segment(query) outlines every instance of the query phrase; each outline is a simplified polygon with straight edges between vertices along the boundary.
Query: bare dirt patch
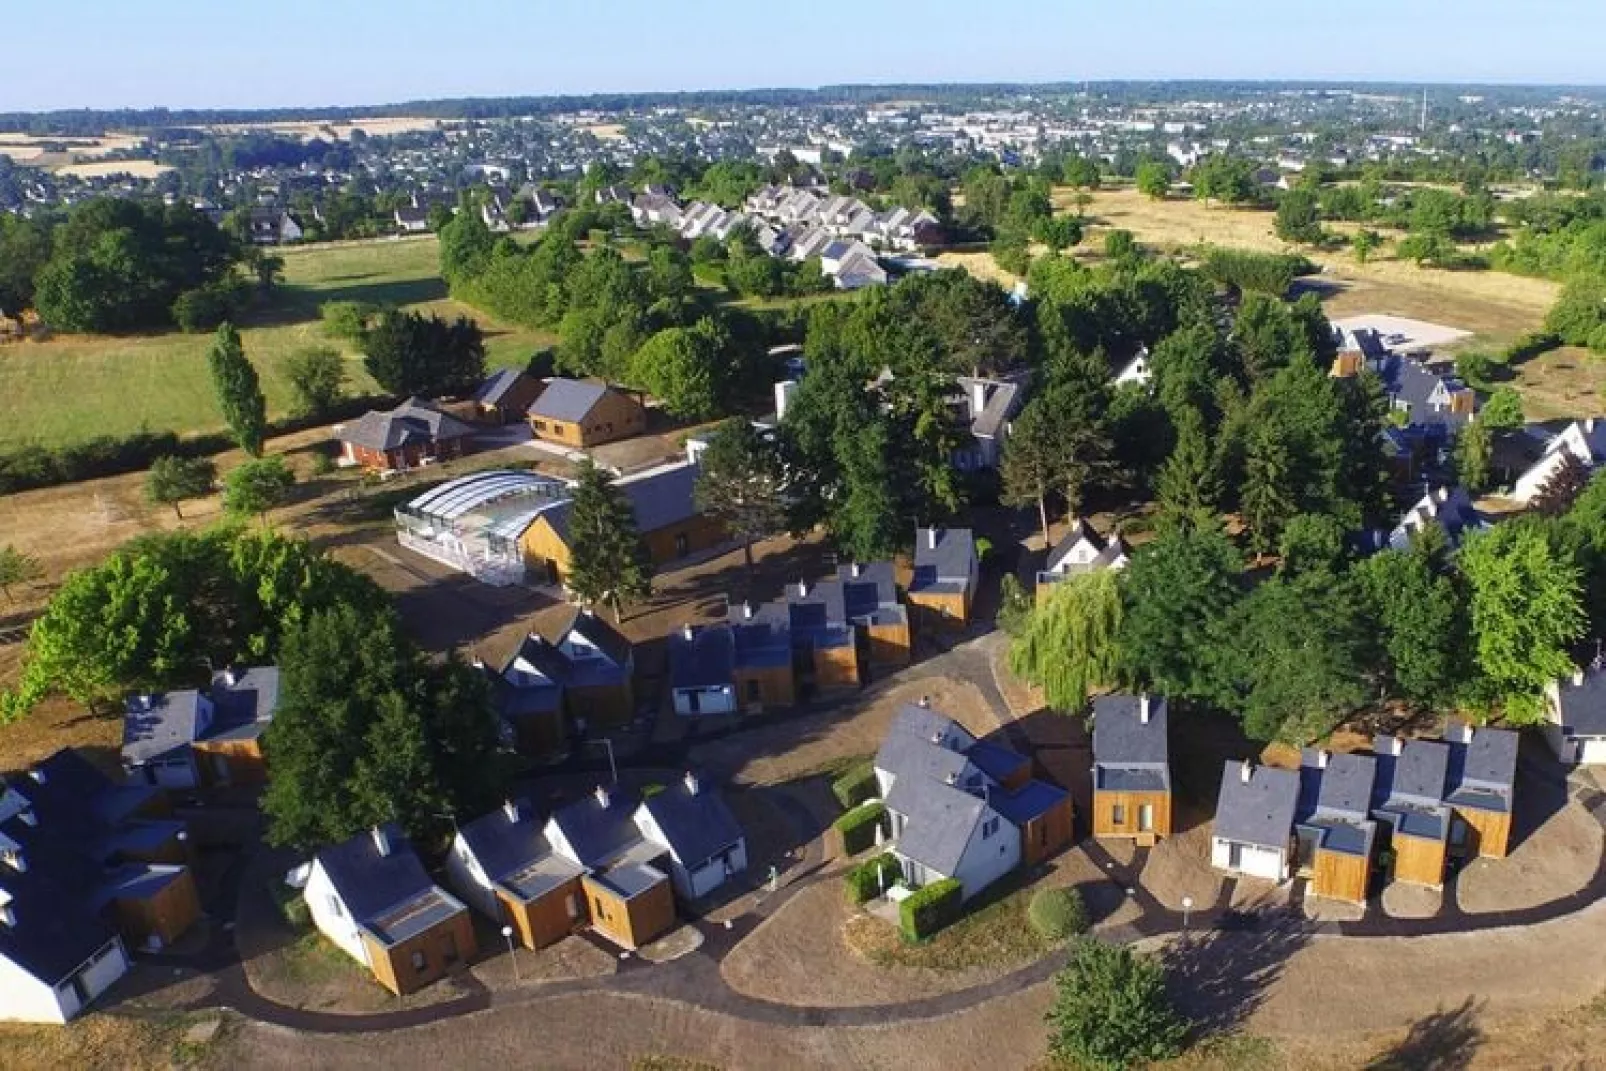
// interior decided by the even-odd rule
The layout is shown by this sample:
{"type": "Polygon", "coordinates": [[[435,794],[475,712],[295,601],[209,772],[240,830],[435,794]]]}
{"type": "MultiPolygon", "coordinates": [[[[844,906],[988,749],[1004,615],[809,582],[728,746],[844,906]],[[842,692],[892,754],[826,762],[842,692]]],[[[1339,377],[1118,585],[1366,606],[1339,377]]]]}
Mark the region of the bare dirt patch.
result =
{"type": "Polygon", "coordinates": [[[1531,907],[1567,896],[1586,885],[1595,872],[1602,853],[1602,833],[1599,824],[1582,808],[1570,805],[1563,808],[1519,844],[1507,859],[1478,858],[1465,865],[1457,881],[1457,902],[1464,911],[1477,914],[1531,907]]]}
{"type": "Polygon", "coordinates": [[[1200,824],[1176,836],[1161,840],[1150,852],[1141,877],[1142,886],[1166,907],[1175,910],[1182,910],[1182,899],[1189,896],[1195,909],[1205,909],[1216,903],[1220,897],[1223,883],[1223,876],[1209,865],[1211,829],[1210,824],[1200,824]]]}
{"type": "Polygon", "coordinates": [[[1385,913],[1392,917],[1406,919],[1428,918],[1438,914],[1442,907],[1443,891],[1405,882],[1394,881],[1385,886],[1380,902],[1385,913]]]}
{"type": "Polygon", "coordinates": [[[500,990],[534,987],[551,982],[611,975],[618,970],[617,957],[580,937],[572,936],[540,950],[531,950],[520,947],[517,951],[517,977],[514,971],[514,963],[507,953],[486,959],[471,968],[470,973],[489,989],[500,990]]]}
{"type": "Polygon", "coordinates": [[[1515,366],[1513,384],[1522,393],[1525,416],[1530,420],[1596,417],[1606,406],[1606,359],[1580,347],[1562,347],[1515,366]]]}
{"type": "Polygon", "coordinates": [[[640,948],[637,953],[641,958],[653,963],[664,963],[677,959],[694,951],[703,944],[703,936],[700,931],[690,925],[681,925],[662,937],[640,948]]]}
{"type": "Polygon", "coordinates": [[[461,997],[470,991],[457,976],[450,976],[404,997],[397,997],[381,986],[368,970],[313,929],[307,929],[271,951],[245,961],[245,970],[253,989],[267,999],[287,1006],[337,1014],[360,1014],[433,1005],[461,997]]]}

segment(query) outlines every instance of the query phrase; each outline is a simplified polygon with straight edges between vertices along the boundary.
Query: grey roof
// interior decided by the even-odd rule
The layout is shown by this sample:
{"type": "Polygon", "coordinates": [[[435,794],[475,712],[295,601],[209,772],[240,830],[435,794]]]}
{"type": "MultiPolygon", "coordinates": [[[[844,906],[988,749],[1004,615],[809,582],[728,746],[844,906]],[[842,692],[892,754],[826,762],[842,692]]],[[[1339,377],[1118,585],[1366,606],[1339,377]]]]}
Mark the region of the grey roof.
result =
{"type": "Polygon", "coordinates": [[[1445,791],[1449,760],[1449,747],[1442,742],[1416,739],[1400,741],[1395,737],[1380,736],[1374,742],[1374,751],[1380,756],[1378,792],[1385,793],[1384,799],[1395,799],[1432,805],[1442,801],[1445,791]],[[1396,742],[1400,745],[1400,753],[1394,754],[1396,742]]]}
{"type": "Polygon", "coordinates": [[[592,867],[603,866],[639,840],[639,832],[633,820],[633,814],[640,801],[638,793],[626,785],[615,785],[607,790],[608,802],[605,808],[595,794],[590,793],[560,808],[552,814],[551,819],[582,864],[592,867]]]}
{"type": "Polygon", "coordinates": [[[1561,724],[1567,735],[1574,737],[1606,736],[1606,669],[1592,668],[1578,676],[1563,679],[1557,683],[1557,713],[1561,724]]]}
{"type": "Polygon", "coordinates": [[[580,422],[610,389],[602,382],[576,380],[557,377],[547,380],[545,388],[540,395],[527,409],[527,415],[562,421],[580,422]]]}
{"type": "Polygon", "coordinates": [[[678,689],[698,689],[732,684],[736,650],[735,635],[729,626],[721,624],[695,628],[689,640],[681,630],[669,636],[669,656],[671,687],[678,689]]]}
{"type": "Polygon", "coordinates": [[[1019,826],[1039,817],[1060,804],[1069,795],[1066,791],[1042,781],[1032,780],[1014,792],[993,792],[988,797],[989,804],[1007,820],[1019,826]]]}
{"type": "Polygon", "coordinates": [[[531,900],[581,874],[584,869],[572,861],[554,854],[543,833],[544,825],[527,800],[513,801],[514,814],[511,818],[506,807],[499,808],[461,827],[459,833],[490,880],[525,900],[531,900]]]}
{"type": "Polygon", "coordinates": [[[1004,782],[1024,767],[1030,767],[1030,759],[1008,747],[985,740],[978,740],[965,749],[964,756],[984,774],[998,782],[1004,782]]]}
{"type": "Polygon", "coordinates": [[[976,567],[977,560],[973,531],[967,528],[926,529],[917,526],[913,575],[910,587],[911,592],[922,591],[933,591],[946,586],[959,590],[968,582],[976,567]]]}
{"type": "Polygon", "coordinates": [[[214,721],[205,738],[212,740],[243,740],[259,736],[266,728],[277,709],[280,684],[280,672],[275,665],[220,672],[214,673],[209,693],[214,705],[214,721]]]}
{"type": "Polygon", "coordinates": [[[1019,377],[995,380],[960,377],[958,383],[967,396],[965,404],[970,415],[972,435],[983,437],[996,437],[1005,424],[1016,415],[1025,399],[1024,380],[1019,377]],[[983,405],[979,410],[975,407],[972,392],[979,387],[984,392],[983,405]]]}
{"type": "Polygon", "coordinates": [[[1292,830],[1300,788],[1300,778],[1298,772],[1262,766],[1253,767],[1248,783],[1242,781],[1241,772],[1245,764],[1236,760],[1228,760],[1224,766],[1214,825],[1214,835],[1227,840],[1279,850],[1287,847],[1292,830]]]}
{"type": "Polygon", "coordinates": [[[125,707],[122,757],[125,763],[136,765],[149,762],[188,747],[198,737],[201,699],[200,692],[191,688],[169,692],[130,696],[125,707]]]}
{"type": "Polygon", "coordinates": [[[734,638],[734,666],[748,668],[789,665],[792,658],[792,645],[789,622],[784,616],[772,613],[756,613],[752,618],[742,618],[731,626],[734,638]]]}
{"type": "Polygon", "coordinates": [[[914,800],[921,790],[919,786],[931,783],[972,787],[967,781],[980,781],[980,772],[966,755],[914,737],[895,734],[885,741],[875,760],[875,766],[895,779],[886,799],[889,808],[907,815],[911,813],[914,800]]]}
{"type": "Polygon", "coordinates": [[[373,831],[367,831],[317,852],[316,859],[357,924],[388,945],[401,942],[464,910],[462,905],[435,887],[399,826],[390,823],[380,828],[389,844],[389,853],[381,855],[373,831]]]}
{"type": "Polygon", "coordinates": [[[907,810],[899,809],[908,818],[897,845],[898,853],[944,876],[954,876],[966,848],[987,807],[983,800],[939,781],[922,778],[900,778],[893,788],[895,793],[908,782],[911,790],[899,800],[907,810]]]}
{"type": "Polygon", "coordinates": [[[1345,818],[1356,821],[1364,821],[1370,811],[1377,765],[1375,757],[1358,754],[1329,754],[1323,766],[1322,753],[1307,748],[1302,756],[1301,773],[1310,786],[1310,791],[1302,793],[1300,810],[1303,819],[1312,815],[1345,818]]]}
{"type": "Polygon", "coordinates": [[[340,440],[365,448],[382,451],[394,450],[410,444],[447,441],[474,435],[475,429],[420,398],[412,397],[390,412],[369,411],[358,419],[345,425],[339,434],[340,440]]]}
{"type": "Polygon", "coordinates": [[[685,778],[678,778],[659,792],[644,799],[643,806],[658,826],[672,851],[684,865],[694,868],[743,839],[743,830],[718,790],[704,781],[698,781],[696,793],[692,792],[685,778]]]}
{"type": "Polygon", "coordinates": [[[485,379],[473,395],[473,401],[481,404],[492,405],[499,403],[516,384],[528,377],[520,370],[508,368],[497,371],[485,379]]]}
{"type": "Polygon", "coordinates": [[[632,899],[660,884],[666,880],[665,875],[654,867],[645,863],[630,862],[609,869],[600,874],[594,875],[591,880],[597,881],[624,899],[632,899]]]}
{"type": "Polygon", "coordinates": [[[633,673],[633,647],[631,642],[605,621],[587,608],[577,608],[564,628],[559,631],[554,643],[560,647],[574,634],[582,637],[601,653],[604,658],[567,658],[567,675],[565,683],[570,687],[585,687],[615,685],[628,681],[633,673]]]}
{"type": "Polygon", "coordinates": [[[1123,693],[1099,696],[1093,703],[1093,757],[1095,763],[1108,766],[1134,766],[1157,765],[1163,768],[1168,765],[1168,705],[1163,697],[1147,696],[1149,715],[1146,724],[1140,715],[1145,697],[1123,693]]]}
{"type": "Polygon", "coordinates": [[[1379,372],[1389,397],[1409,404],[1408,420],[1411,425],[1426,427],[1437,426],[1454,429],[1467,423],[1473,418],[1469,412],[1452,413],[1447,406],[1435,409],[1430,401],[1432,394],[1441,387],[1453,394],[1467,389],[1456,377],[1438,374],[1416,359],[1391,355],[1382,361],[1379,372]]]}
{"type": "Polygon", "coordinates": [[[1519,740],[1515,731],[1488,728],[1471,728],[1452,721],[1447,728],[1450,757],[1448,802],[1461,806],[1503,813],[1511,811],[1515,783],[1519,740]]]}
{"type": "Polygon", "coordinates": [[[874,760],[875,767],[900,780],[910,775],[945,780],[949,774],[961,776],[968,761],[962,751],[943,747],[939,741],[951,740],[964,750],[975,743],[975,737],[951,719],[929,708],[905,703],[896,713],[891,726],[874,760]]]}
{"type": "Polygon", "coordinates": [[[617,485],[630,502],[638,532],[649,533],[696,517],[695,488],[699,467],[690,461],[665,466],[617,481],[617,485]]]}

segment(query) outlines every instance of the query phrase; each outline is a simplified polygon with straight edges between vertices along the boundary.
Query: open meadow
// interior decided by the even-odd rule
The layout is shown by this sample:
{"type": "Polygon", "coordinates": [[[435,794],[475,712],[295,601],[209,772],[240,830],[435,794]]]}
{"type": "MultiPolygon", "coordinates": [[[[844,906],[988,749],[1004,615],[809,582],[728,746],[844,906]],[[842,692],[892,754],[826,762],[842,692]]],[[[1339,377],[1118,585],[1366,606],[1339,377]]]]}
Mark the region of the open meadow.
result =
{"type": "MultiPolygon", "coordinates": [[[[0,426],[0,448],[30,440],[55,446],[101,434],[127,434],[144,428],[192,433],[222,428],[206,363],[210,334],[187,335],[172,331],[132,336],[68,336],[0,344],[0,397],[4,397],[7,418],[0,426]]],[[[386,303],[446,316],[469,315],[487,332],[488,363],[494,368],[524,363],[532,351],[555,340],[552,334],[504,325],[448,297],[438,271],[437,241],[432,237],[284,248],[285,284],[269,306],[254,311],[241,330],[246,352],[258,369],[271,418],[287,414],[293,395],[283,369],[289,355],[313,345],[339,345],[324,334],[319,321],[319,305],[336,299],[386,303]]],[[[347,348],[349,393],[362,394],[378,390],[362,366],[361,355],[347,348]]]]}

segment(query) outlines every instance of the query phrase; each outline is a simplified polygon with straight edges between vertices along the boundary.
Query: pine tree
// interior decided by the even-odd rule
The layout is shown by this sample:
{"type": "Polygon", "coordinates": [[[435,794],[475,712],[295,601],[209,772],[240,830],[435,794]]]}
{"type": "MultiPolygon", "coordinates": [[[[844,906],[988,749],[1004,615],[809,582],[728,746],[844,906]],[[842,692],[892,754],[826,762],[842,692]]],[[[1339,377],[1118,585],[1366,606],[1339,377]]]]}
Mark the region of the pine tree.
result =
{"type": "Polygon", "coordinates": [[[1158,480],[1158,497],[1162,524],[1198,527],[1214,523],[1218,509],[1220,489],[1215,474],[1212,453],[1202,418],[1197,409],[1189,406],[1178,410],[1173,418],[1176,432],[1176,443],[1170,456],[1161,469],[1158,480]]]}
{"type": "Polygon", "coordinates": [[[1492,441],[1489,427],[1483,421],[1474,421],[1461,432],[1455,445],[1455,460],[1459,481],[1469,492],[1476,495],[1487,489],[1491,476],[1492,441]]]}
{"type": "Polygon", "coordinates": [[[701,511],[720,522],[726,531],[742,541],[749,580],[753,569],[752,543],[784,528],[786,517],[784,482],[775,450],[746,419],[735,418],[720,426],[699,458],[699,473],[695,489],[696,504],[701,511]]]}
{"type": "Polygon", "coordinates": [[[1298,511],[1288,488],[1290,477],[1290,461],[1287,448],[1273,429],[1261,425],[1251,432],[1245,463],[1245,482],[1242,497],[1243,518],[1250,531],[1250,545],[1258,556],[1268,553],[1277,546],[1282,526],[1298,511]]]}
{"type": "Polygon", "coordinates": [[[644,598],[652,592],[647,553],[636,527],[633,512],[626,496],[613,485],[609,475],[587,460],[582,465],[569,509],[569,544],[573,551],[566,584],[584,603],[608,602],[619,620],[623,602],[644,598]]]}
{"type": "Polygon", "coordinates": [[[1079,379],[1066,379],[1049,386],[1023,410],[1007,441],[1001,468],[1003,483],[1002,502],[1015,506],[1037,504],[1046,546],[1049,539],[1047,498],[1055,493],[1063,498],[1067,512],[1073,516],[1080,510],[1086,485],[1115,474],[1113,442],[1104,421],[1102,387],[1095,387],[1079,379]]]}
{"type": "Polygon", "coordinates": [[[266,410],[257,372],[245,355],[239,332],[231,323],[225,322],[217,330],[208,358],[214,387],[220,408],[232,436],[240,447],[253,457],[261,457],[266,431],[266,410]]]}

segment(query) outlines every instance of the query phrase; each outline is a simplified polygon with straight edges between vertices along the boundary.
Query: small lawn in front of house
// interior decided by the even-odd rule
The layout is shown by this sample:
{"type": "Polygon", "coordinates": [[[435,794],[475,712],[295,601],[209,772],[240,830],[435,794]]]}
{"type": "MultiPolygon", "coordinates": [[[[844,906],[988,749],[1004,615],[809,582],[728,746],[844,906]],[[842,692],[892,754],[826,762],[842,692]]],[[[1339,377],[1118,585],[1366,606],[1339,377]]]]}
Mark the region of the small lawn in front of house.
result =
{"type": "Polygon", "coordinates": [[[1028,921],[1027,907],[1035,886],[1020,887],[969,910],[963,918],[921,943],[907,943],[896,928],[885,920],[865,914],[850,919],[844,929],[844,939],[851,948],[876,966],[953,970],[1012,967],[1038,959],[1060,944],[1039,934],[1028,921]]]}

